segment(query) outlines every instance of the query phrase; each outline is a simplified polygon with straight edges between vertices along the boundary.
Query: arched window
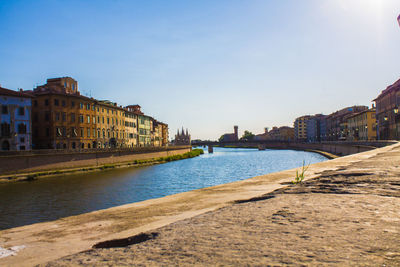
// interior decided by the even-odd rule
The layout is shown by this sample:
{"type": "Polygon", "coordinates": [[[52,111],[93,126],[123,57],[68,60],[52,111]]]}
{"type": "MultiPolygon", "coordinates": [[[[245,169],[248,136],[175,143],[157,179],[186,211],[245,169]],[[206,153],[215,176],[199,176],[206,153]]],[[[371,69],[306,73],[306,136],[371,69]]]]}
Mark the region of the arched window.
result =
{"type": "Polygon", "coordinates": [[[2,146],[2,150],[8,151],[9,149],[10,151],[10,144],[6,139],[4,142],[3,140],[2,146]]]}
{"type": "Polygon", "coordinates": [[[6,123],[7,122],[3,122],[1,125],[1,136],[6,137],[10,136],[11,132],[10,131],[10,124],[6,123]]]}

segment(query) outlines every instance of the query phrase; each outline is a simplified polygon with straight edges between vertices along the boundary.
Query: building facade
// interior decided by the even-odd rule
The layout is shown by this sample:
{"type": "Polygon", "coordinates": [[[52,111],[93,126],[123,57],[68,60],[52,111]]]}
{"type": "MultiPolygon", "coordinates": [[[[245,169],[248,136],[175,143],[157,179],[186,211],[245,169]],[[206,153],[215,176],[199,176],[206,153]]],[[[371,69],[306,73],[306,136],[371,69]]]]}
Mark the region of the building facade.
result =
{"type": "Polygon", "coordinates": [[[315,114],[317,115],[310,116],[306,123],[307,131],[307,142],[316,142],[325,141],[326,139],[326,124],[325,122],[326,116],[321,114],[315,114]]]}
{"type": "Polygon", "coordinates": [[[253,140],[260,141],[285,141],[289,142],[294,140],[294,128],[286,126],[281,126],[283,127],[273,127],[270,131],[267,127],[265,128],[264,129],[264,133],[256,135],[253,140]]]}
{"type": "Polygon", "coordinates": [[[400,101],[400,79],[391,85],[381,92],[378,97],[374,100],[376,104],[377,135],[378,140],[400,140],[400,115],[399,111],[400,101]]]}
{"type": "Polygon", "coordinates": [[[0,149],[3,151],[13,151],[32,150],[32,135],[31,112],[32,100],[30,95],[0,87],[0,104],[1,108],[0,119],[0,149]]]}
{"type": "Polygon", "coordinates": [[[239,140],[238,133],[238,126],[235,125],[234,128],[234,133],[227,133],[221,136],[220,141],[225,142],[234,142],[239,140]]]}
{"type": "Polygon", "coordinates": [[[368,106],[350,106],[352,107],[347,107],[335,112],[331,114],[326,117],[326,131],[327,141],[334,141],[347,140],[348,132],[348,123],[347,119],[351,116],[362,111],[368,110],[368,106]]]}
{"type": "Polygon", "coordinates": [[[307,115],[296,118],[294,125],[295,140],[299,142],[305,142],[307,139],[307,122],[311,116],[308,115],[307,115]]]}
{"type": "Polygon", "coordinates": [[[46,84],[36,88],[31,92],[34,97],[33,101],[32,110],[33,138],[33,147],[36,149],[89,149],[97,147],[96,128],[96,122],[95,99],[79,95],[78,82],[68,76],[60,78],[48,79],[46,84]]]}
{"type": "Polygon", "coordinates": [[[355,114],[351,116],[347,119],[348,121],[348,128],[349,132],[347,140],[352,141],[368,141],[377,139],[377,130],[376,115],[376,111],[373,107],[373,109],[366,110],[355,114]]]}
{"type": "Polygon", "coordinates": [[[152,136],[151,132],[153,127],[152,125],[152,121],[153,119],[149,116],[145,115],[141,110],[141,109],[140,105],[130,105],[124,108],[127,109],[134,113],[137,117],[137,146],[142,147],[151,146],[152,144],[152,136]]]}
{"type": "Polygon", "coordinates": [[[126,137],[125,128],[125,113],[126,111],[115,103],[107,100],[96,100],[96,107],[97,133],[97,142],[99,148],[119,148],[127,146],[125,138],[126,137]]]}
{"type": "Polygon", "coordinates": [[[138,117],[134,112],[134,110],[129,108],[130,107],[126,107],[125,110],[125,130],[126,134],[125,141],[127,147],[136,147],[137,145],[138,134],[137,127],[137,123],[138,117]]]}

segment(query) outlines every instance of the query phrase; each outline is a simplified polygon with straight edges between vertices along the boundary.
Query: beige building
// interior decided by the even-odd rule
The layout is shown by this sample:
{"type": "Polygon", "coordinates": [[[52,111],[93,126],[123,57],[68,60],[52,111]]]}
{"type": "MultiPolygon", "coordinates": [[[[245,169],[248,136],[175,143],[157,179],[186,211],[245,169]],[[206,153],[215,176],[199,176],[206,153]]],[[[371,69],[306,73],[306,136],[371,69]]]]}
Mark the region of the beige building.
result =
{"type": "Polygon", "coordinates": [[[137,142],[138,137],[137,136],[137,121],[138,117],[134,112],[135,110],[131,107],[133,106],[129,106],[125,108],[125,143],[126,147],[136,147],[138,143],[137,142]]]}
{"type": "Polygon", "coordinates": [[[311,117],[310,115],[306,115],[306,116],[297,117],[294,123],[294,137],[296,141],[306,141],[307,139],[307,122],[310,118],[311,117]]]}
{"type": "Polygon", "coordinates": [[[367,109],[369,110],[362,111],[351,116],[347,120],[347,126],[349,134],[346,140],[352,141],[356,141],[361,140],[365,141],[370,140],[377,140],[377,134],[376,109],[367,109]]]}

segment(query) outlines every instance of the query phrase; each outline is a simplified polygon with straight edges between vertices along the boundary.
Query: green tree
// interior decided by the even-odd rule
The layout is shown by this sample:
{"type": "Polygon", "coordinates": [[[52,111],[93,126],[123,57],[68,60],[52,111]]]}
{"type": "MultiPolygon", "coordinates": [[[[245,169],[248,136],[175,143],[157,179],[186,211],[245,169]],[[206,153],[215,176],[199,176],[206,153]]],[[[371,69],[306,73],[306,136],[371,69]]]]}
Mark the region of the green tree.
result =
{"type": "Polygon", "coordinates": [[[245,130],[244,134],[243,135],[240,139],[241,140],[248,141],[253,140],[253,139],[255,135],[249,131],[245,130]]]}

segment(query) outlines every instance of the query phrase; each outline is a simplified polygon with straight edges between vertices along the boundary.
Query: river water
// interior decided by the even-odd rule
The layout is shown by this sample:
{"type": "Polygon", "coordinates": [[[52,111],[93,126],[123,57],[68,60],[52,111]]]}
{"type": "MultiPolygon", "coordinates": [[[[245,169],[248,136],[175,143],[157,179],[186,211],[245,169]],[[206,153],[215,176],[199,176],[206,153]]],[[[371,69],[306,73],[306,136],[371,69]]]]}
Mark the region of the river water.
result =
{"type": "Polygon", "coordinates": [[[53,220],[64,217],[112,207],[192,190],[231,182],[269,173],[302,166],[304,160],[307,165],[327,160],[326,158],[318,154],[309,152],[286,150],[268,150],[224,148],[214,148],[214,154],[208,154],[205,148],[205,154],[195,158],[146,167],[120,169],[86,174],[70,175],[39,179],[35,181],[0,184],[0,230],[28,224],[53,220]]]}

